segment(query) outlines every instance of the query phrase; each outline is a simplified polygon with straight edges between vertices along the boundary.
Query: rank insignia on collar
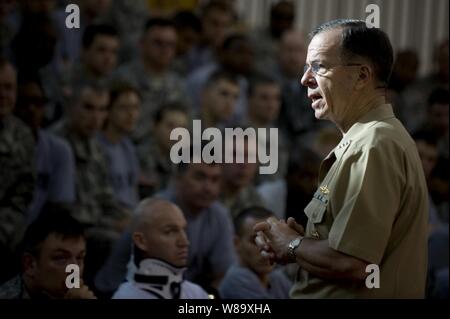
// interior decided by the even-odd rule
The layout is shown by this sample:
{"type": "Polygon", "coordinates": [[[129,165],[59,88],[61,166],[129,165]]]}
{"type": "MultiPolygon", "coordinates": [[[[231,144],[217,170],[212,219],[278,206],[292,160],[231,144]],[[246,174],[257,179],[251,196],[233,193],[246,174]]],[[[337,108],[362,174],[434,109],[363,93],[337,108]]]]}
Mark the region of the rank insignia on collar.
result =
{"type": "Polygon", "coordinates": [[[324,194],[328,194],[329,192],[329,188],[328,190],[327,186],[320,186],[319,190],[320,188],[320,191],[324,194]]]}

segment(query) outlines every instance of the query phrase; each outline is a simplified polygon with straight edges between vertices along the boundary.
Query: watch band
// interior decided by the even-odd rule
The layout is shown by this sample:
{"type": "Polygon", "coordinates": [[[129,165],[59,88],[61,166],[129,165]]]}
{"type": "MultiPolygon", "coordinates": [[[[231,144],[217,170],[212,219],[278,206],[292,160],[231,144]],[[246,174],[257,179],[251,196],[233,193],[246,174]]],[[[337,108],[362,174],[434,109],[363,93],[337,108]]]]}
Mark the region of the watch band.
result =
{"type": "Polygon", "coordinates": [[[296,260],[296,256],[295,251],[300,245],[304,238],[304,236],[299,236],[291,241],[289,244],[288,250],[288,254],[290,261],[295,262],[296,260]]]}

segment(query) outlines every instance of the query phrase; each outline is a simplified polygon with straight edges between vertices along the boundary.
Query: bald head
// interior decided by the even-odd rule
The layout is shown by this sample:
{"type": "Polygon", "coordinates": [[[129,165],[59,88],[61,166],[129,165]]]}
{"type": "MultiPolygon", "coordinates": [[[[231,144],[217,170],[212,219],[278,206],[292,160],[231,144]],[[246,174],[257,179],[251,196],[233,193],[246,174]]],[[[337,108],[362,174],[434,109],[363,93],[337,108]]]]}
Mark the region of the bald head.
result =
{"type": "Polygon", "coordinates": [[[280,65],[283,71],[287,76],[292,77],[296,77],[303,69],[304,63],[305,65],[307,47],[305,34],[301,30],[289,29],[283,33],[280,40],[279,51],[279,59],[280,65]]]}
{"type": "Polygon", "coordinates": [[[181,216],[184,220],[183,214],[179,207],[171,202],[164,199],[156,198],[147,198],[140,202],[136,209],[136,215],[135,220],[132,231],[142,230],[153,225],[161,219],[161,218],[168,217],[168,215],[181,216]]]}
{"type": "Polygon", "coordinates": [[[132,231],[133,242],[140,251],[142,258],[154,258],[162,260],[178,267],[184,267],[187,262],[189,242],[187,238],[186,231],[187,223],[181,210],[175,204],[163,199],[144,199],[138,206],[136,210],[136,216],[132,231]]]}
{"type": "Polygon", "coordinates": [[[17,79],[16,72],[12,64],[5,60],[0,59],[0,119],[12,114],[16,102],[17,86],[17,79]]]}

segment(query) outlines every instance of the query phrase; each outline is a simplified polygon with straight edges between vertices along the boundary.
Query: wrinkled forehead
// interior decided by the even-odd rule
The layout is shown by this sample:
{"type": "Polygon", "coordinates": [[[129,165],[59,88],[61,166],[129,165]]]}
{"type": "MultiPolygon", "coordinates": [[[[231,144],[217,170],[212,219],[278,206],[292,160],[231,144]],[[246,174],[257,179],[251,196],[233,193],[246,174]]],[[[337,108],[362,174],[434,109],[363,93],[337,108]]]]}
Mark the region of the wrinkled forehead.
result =
{"type": "Polygon", "coordinates": [[[342,28],[333,29],[321,32],[313,37],[308,47],[307,58],[307,62],[316,61],[331,59],[339,59],[341,52],[342,32],[342,28]]]}

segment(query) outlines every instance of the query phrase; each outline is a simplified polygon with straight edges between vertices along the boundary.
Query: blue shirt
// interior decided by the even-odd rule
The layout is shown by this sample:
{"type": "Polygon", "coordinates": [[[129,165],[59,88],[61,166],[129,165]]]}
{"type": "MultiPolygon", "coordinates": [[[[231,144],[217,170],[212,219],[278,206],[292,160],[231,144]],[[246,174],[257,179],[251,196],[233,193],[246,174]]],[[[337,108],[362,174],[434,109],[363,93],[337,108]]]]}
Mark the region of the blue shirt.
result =
{"type": "Polygon", "coordinates": [[[138,185],[139,167],[138,161],[134,145],[131,142],[128,138],[123,138],[117,143],[110,143],[103,134],[99,133],[97,137],[98,141],[102,148],[108,163],[108,175],[116,197],[121,205],[127,208],[134,208],[138,202],[138,196],[137,189],[138,185]]]}
{"type": "Polygon", "coordinates": [[[293,284],[285,274],[280,269],[274,270],[269,274],[269,287],[267,288],[263,286],[255,273],[248,268],[235,264],[230,268],[219,286],[219,291],[221,298],[228,299],[289,299],[289,292],[293,284]]]}
{"type": "Polygon", "coordinates": [[[75,171],[74,156],[71,147],[66,141],[59,137],[43,130],[39,130],[37,136],[37,141],[35,157],[37,176],[33,200],[28,213],[28,222],[32,222],[38,215],[46,201],[71,203],[75,201],[75,171]]]}

